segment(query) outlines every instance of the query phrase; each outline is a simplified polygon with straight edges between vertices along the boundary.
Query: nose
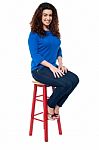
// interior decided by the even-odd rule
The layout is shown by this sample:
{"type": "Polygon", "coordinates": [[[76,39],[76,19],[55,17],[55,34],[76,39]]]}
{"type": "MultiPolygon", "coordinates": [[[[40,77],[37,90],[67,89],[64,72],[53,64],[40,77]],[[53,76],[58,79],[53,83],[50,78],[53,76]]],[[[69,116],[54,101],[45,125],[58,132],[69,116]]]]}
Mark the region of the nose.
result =
{"type": "Polygon", "coordinates": [[[47,16],[46,19],[49,20],[50,20],[50,16],[47,16]]]}

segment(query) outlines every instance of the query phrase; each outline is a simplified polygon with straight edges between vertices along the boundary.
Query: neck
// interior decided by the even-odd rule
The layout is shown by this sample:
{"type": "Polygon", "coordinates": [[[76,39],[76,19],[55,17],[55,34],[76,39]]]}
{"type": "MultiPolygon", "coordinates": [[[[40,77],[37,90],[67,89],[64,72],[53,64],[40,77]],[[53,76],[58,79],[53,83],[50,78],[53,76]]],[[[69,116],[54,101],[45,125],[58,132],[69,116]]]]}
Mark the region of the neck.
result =
{"type": "Polygon", "coordinates": [[[46,31],[50,31],[49,30],[48,26],[43,25],[43,29],[46,31]]]}

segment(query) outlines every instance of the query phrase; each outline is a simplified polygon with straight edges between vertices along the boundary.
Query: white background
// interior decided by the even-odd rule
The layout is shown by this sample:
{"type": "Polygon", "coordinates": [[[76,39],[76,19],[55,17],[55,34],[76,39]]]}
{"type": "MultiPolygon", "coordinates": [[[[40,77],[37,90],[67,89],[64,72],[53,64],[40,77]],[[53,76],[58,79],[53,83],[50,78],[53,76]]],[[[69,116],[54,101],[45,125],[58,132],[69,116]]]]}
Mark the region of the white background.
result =
{"type": "MultiPolygon", "coordinates": [[[[15,150],[20,149],[24,149],[31,150],[35,148],[46,149],[57,149],[62,147],[63,145],[65,149],[70,150],[74,149],[79,150],[91,149],[98,150],[99,148],[98,141],[99,143],[99,89],[99,64],[98,60],[99,40],[99,5],[98,0],[85,0],[81,1],[77,0],[73,1],[74,0],[60,0],[62,1],[54,0],[50,0],[46,1],[53,4],[57,9],[59,17],[60,28],[62,44],[61,45],[63,52],[63,59],[64,63],[69,69],[77,74],[80,78],[80,82],[78,86],[75,90],[70,96],[60,111],[61,116],[61,120],[63,131],[63,135],[59,136],[58,134],[56,121],[54,122],[49,121],[49,142],[45,144],[43,137],[43,127],[40,122],[35,122],[34,136],[30,137],[28,135],[31,108],[32,96],[33,85],[32,84],[32,78],[30,70],[30,62],[31,60],[28,48],[28,42],[27,44],[28,37],[30,30],[29,22],[30,22],[34,12],[40,3],[45,2],[42,0],[8,0],[10,1],[4,0],[0,3],[0,146],[3,149],[13,149],[15,150]]],[[[40,104],[39,108],[42,106],[40,104]]]]}

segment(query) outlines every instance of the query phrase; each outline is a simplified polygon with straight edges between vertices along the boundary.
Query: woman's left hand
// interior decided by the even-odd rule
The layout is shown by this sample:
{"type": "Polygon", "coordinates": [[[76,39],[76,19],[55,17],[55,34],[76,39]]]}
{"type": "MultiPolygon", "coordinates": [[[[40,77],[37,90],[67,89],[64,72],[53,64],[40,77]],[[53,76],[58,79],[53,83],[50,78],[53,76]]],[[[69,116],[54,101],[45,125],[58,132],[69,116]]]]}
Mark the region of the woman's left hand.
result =
{"type": "Polygon", "coordinates": [[[59,65],[58,68],[59,69],[64,73],[67,73],[68,69],[64,66],[59,65]]]}

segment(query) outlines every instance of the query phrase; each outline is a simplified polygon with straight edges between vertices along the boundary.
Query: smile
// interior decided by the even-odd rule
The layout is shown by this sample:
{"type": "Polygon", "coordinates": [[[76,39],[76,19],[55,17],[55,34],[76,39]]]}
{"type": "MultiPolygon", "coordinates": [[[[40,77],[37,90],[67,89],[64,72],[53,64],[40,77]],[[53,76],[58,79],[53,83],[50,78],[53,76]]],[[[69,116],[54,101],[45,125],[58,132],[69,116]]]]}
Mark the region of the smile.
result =
{"type": "Polygon", "coordinates": [[[50,21],[45,21],[46,23],[50,23],[50,21]]]}

